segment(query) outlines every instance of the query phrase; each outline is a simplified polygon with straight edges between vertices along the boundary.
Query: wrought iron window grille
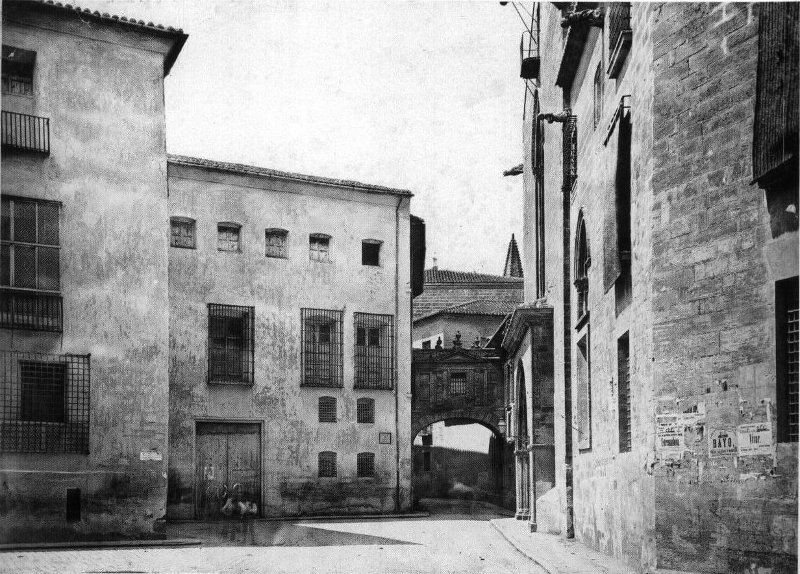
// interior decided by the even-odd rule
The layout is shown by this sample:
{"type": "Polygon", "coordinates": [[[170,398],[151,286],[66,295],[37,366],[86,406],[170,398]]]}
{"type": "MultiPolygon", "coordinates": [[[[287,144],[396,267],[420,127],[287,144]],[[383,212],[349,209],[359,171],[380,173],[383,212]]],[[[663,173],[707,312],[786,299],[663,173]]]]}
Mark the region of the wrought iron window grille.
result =
{"type": "Polygon", "coordinates": [[[252,385],[254,377],[254,307],[237,306],[218,304],[208,304],[208,382],[212,384],[239,384],[252,385]]]}
{"type": "Polygon", "coordinates": [[[324,396],[319,398],[318,403],[318,421],[322,423],[337,423],[337,401],[335,397],[324,396]]]}
{"type": "Polygon", "coordinates": [[[375,403],[374,399],[365,397],[357,399],[357,423],[374,423],[375,417],[375,403]]]}
{"type": "Polygon", "coordinates": [[[60,355],[4,351],[0,353],[0,452],[74,453],[89,454],[90,394],[90,355],[60,355]]]}
{"type": "Polygon", "coordinates": [[[357,478],[373,478],[375,475],[375,454],[370,452],[357,453],[357,478]]]}
{"type": "Polygon", "coordinates": [[[393,389],[395,382],[395,335],[394,316],[364,313],[354,313],[355,344],[354,349],[354,388],[365,389],[393,389]]]}
{"type": "Polygon", "coordinates": [[[609,59],[607,72],[610,78],[617,78],[630,49],[632,41],[631,16],[631,3],[617,2],[610,2],[607,9],[606,20],[608,24],[609,32],[609,59]]]}
{"type": "Polygon", "coordinates": [[[321,478],[335,478],[337,475],[337,455],[335,452],[327,451],[323,451],[318,454],[318,476],[321,478]]]}
{"type": "Polygon", "coordinates": [[[301,360],[302,386],[326,387],[343,388],[343,338],[342,334],[343,316],[343,311],[303,308],[301,312],[301,360]]]}

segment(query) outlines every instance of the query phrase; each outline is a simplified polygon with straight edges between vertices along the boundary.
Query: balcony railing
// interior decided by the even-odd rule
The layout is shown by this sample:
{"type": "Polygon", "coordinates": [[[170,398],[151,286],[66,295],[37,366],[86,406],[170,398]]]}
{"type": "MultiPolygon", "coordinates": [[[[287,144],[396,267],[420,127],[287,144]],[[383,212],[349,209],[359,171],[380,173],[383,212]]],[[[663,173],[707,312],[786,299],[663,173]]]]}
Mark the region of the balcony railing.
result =
{"type": "Polygon", "coordinates": [[[7,149],[12,149],[49,155],[50,147],[49,118],[35,116],[7,111],[2,111],[2,148],[7,149]]]}
{"type": "Polygon", "coordinates": [[[0,289],[0,328],[55,332],[61,332],[63,312],[61,295],[56,294],[8,289],[0,289]]]}
{"type": "Polygon", "coordinates": [[[90,356],[86,355],[25,353],[13,351],[1,351],[0,356],[0,452],[80,453],[85,454],[89,452],[90,395],[90,356]]]}
{"type": "Polygon", "coordinates": [[[631,10],[631,3],[613,2],[608,4],[608,10],[606,20],[609,27],[609,50],[610,48],[608,71],[608,76],[615,79],[618,75],[630,49],[632,38],[630,10],[631,10]]]}

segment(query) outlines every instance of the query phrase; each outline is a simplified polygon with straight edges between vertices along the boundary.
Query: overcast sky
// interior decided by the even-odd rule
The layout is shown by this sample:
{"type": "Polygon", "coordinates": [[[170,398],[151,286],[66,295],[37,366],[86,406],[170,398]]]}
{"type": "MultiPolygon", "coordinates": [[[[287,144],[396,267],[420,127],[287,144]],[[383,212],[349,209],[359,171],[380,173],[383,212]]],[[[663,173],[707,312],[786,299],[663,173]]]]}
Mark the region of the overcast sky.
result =
{"type": "Polygon", "coordinates": [[[431,0],[426,2],[201,0],[81,0],[81,6],[183,28],[190,36],[166,82],[167,142],[168,152],[411,189],[413,213],[427,220],[427,268],[437,256],[439,267],[501,274],[508,242],[513,231],[521,243],[522,211],[522,177],[502,178],[502,171],[521,162],[521,120],[524,86],[519,76],[519,37],[523,27],[510,5],[502,8],[497,1],[456,2],[431,0]]]}

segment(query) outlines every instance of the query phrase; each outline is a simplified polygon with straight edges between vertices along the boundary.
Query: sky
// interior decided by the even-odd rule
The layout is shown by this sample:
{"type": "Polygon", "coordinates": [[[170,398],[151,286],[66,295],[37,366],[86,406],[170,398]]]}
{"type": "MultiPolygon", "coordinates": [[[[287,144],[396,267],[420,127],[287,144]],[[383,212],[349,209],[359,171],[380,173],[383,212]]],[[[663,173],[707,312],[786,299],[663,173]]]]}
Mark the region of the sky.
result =
{"type": "Polygon", "coordinates": [[[502,177],[502,171],[521,163],[524,83],[519,77],[519,40],[523,26],[511,6],[501,7],[497,1],[400,1],[114,0],[80,0],[80,6],[181,28],[190,36],[165,83],[168,152],[390,186],[412,190],[411,212],[426,220],[427,250],[426,268],[432,266],[434,256],[440,268],[501,274],[511,233],[522,243],[522,177],[502,177]]]}
{"type": "MultiPolygon", "coordinates": [[[[485,427],[479,424],[471,424],[451,426],[445,426],[445,422],[438,422],[431,425],[431,433],[433,436],[433,446],[449,448],[484,453],[488,453],[490,441],[493,433],[485,427]]],[[[422,438],[418,434],[414,439],[414,445],[422,446],[422,438]]]]}

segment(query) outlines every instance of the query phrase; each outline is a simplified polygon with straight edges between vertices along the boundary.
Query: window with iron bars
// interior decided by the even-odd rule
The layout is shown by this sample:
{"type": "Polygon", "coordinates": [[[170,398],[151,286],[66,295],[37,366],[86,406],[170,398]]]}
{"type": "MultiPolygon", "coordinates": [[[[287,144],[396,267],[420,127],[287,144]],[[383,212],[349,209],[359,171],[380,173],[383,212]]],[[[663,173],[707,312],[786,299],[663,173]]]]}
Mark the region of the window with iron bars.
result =
{"type": "Polygon", "coordinates": [[[375,454],[370,452],[357,453],[357,477],[362,478],[371,478],[375,476],[375,454]]]}
{"type": "Polygon", "coordinates": [[[456,372],[450,373],[449,388],[450,394],[456,396],[461,395],[465,395],[467,391],[466,377],[466,373],[462,372],[456,372]]]}
{"type": "Polygon", "coordinates": [[[170,221],[171,228],[170,241],[170,246],[182,248],[195,249],[196,245],[195,236],[195,220],[184,217],[172,217],[170,221]]]}
{"type": "Polygon", "coordinates": [[[322,423],[337,423],[337,401],[335,397],[324,396],[319,398],[318,403],[318,421],[322,423]]]}
{"type": "Polygon", "coordinates": [[[629,335],[626,333],[617,341],[618,369],[618,412],[619,442],[619,453],[630,452],[632,447],[631,412],[631,407],[630,362],[629,335]]]}
{"type": "Polygon", "coordinates": [[[632,41],[631,18],[631,3],[619,2],[609,2],[607,5],[606,20],[609,30],[609,50],[608,67],[607,71],[610,78],[615,78],[617,77],[628,54],[632,41]]]}
{"type": "Polygon", "coordinates": [[[303,308],[301,312],[301,338],[302,386],[329,387],[343,387],[343,352],[342,335],[343,311],[303,308]]]}
{"type": "Polygon", "coordinates": [[[335,478],[337,475],[337,453],[330,451],[323,451],[318,454],[318,476],[321,478],[335,478]]]}
{"type": "Polygon", "coordinates": [[[375,415],[375,401],[371,398],[364,397],[357,399],[357,423],[374,423],[375,415]]]}
{"type": "Polygon", "coordinates": [[[56,355],[2,351],[0,355],[0,452],[35,452],[74,453],[89,454],[90,379],[90,359],[88,355],[56,355]]]}
{"type": "Polygon", "coordinates": [[[209,328],[208,347],[208,382],[216,384],[253,384],[254,348],[254,307],[248,307],[217,304],[208,304],[208,324],[209,328]]]}
{"type": "Polygon", "coordinates": [[[241,235],[241,227],[238,223],[224,222],[218,224],[218,250],[228,252],[241,252],[241,247],[240,237],[241,235]]]}
{"type": "Polygon", "coordinates": [[[777,438],[778,442],[798,442],[800,433],[800,292],[797,276],[776,282],[775,287],[776,343],[776,403],[778,419],[777,438]]]}
{"type": "Polygon", "coordinates": [[[0,327],[60,332],[62,328],[62,300],[60,294],[60,270],[59,203],[11,196],[3,196],[0,205],[0,327]]]}
{"type": "Polygon", "coordinates": [[[33,96],[33,78],[36,52],[26,50],[11,46],[2,45],[2,94],[21,96],[33,96]]]}
{"type": "Polygon", "coordinates": [[[394,319],[393,315],[384,315],[364,313],[354,313],[355,341],[355,350],[354,363],[355,371],[354,388],[385,389],[394,389],[395,368],[394,319]]]}

